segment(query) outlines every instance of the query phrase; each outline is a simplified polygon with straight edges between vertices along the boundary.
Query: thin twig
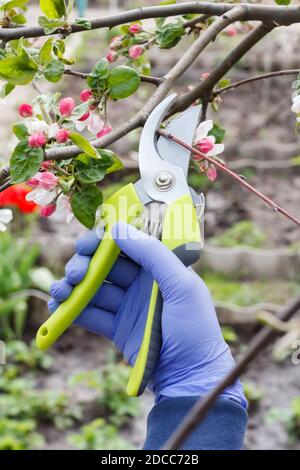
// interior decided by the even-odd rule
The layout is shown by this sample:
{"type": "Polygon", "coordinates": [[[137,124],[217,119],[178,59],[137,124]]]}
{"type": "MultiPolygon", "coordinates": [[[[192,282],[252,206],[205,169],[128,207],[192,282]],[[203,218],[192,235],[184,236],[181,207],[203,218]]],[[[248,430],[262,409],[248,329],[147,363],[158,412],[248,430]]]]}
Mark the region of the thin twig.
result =
{"type": "Polygon", "coordinates": [[[286,70],[275,71],[273,72],[267,73],[248,78],[240,81],[238,81],[227,86],[213,91],[212,94],[212,98],[216,96],[226,92],[237,88],[241,86],[255,81],[282,76],[292,75],[299,74],[300,70],[300,69],[288,69],[286,70]]]}
{"type": "MultiPolygon", "coordinates": [[[[200,398],[192,408],[185,418],[168,440],[163,447],[164,450],[173,450],[178,449],[185,440],[195,428],[200,424],[219,396],[225,389],[236,382],[236,381],[247,368],[256,358],[260,352],[264,350],[268,345],[279,333],[267,327],[263,327],[253,339],[248,346],[247,350],[243,357],[238,361],[233,369],[224,378],[214,390],[203,398],[200,398]]],[[[287,321],[300,309],[300,297],[292,302],[279,316],[280,320],[287,321]]]]}
{"type": "Polygon", "coordinates": [[[7,178],[0,187],[0,192],[4,191],[6,189],[12,185],[11,180],[10,178],[7,178]]]}
{"type": "MultiPolygon", "coordinates": [[[[236,3],[212,3],[195,1],[195,2],[180,3],[175,5],[167,5],[144,7],[119,13],[101,18],[90,20],[92,30],[108,27],[113,27],[122,24],[144,19],[165,17],[196,13],[201,14],[207,14],[211,16],[221,16],[236,7],[236,3]]],[[[279,6],[242,3],[240,5],[244,10],[242,20],[250,20],[268,22],[274,22],[275,25],[288,25],[300,22],[300,10],[298,6],[279,6]]],[[[41,37],[46,35],[43,28],[39,26],[26,26],[17,28],[4,28],[0,29],[0,40],[3,39],[9,41],[13,39],[41,37]]],[[[71,23],[67,35],[86,31],[86,28],[77,24],[71,23]]],[[[66,30],[59,28],[51,34],[66,34],[66,30]]]]}
{"type": "Polygon", "coordinates": [[[182,111],[198,99],[211,93],[214,87],[219,81],[248,51],[272,30],[276,25],[270,24],[260,24],[245,37],[211,72],[208,77],[190,91],[180,96],[176,101],[170,112],[172,113],[182,111]]]}
{"type": "Polygon", "coordinates": [[[212,15],[208,14],[203,14],[201,15],[200,15],[195,18],[193,18],[190,20],[185,21],[183,25],[185,29],[186,28],[191,28],[192,31],[194,27],[200,23],[203,23],[212,15]]]}
{"type": "Polygon", "coordinates": [[[158,132],[161,135],[173,141],[192,152],[192,154],[199,156],[203,160],[205,160],[214,165],[219,169],[227,174],[234,179],[244,187],[261,199],[267,204],[275,211],[281,213],[292,221],[296,224],[300,226],[300,220],[281,207],[269,198],[256,189],[236,173],[223,164],[219,161],[215,159],[204,154],[198,150],[179,139],[175,135],[169,134],[163,130],[159,129],[158,132]]]}
{"type": "MultiPolygon", "coordinates": [[[[157,85],[157,86],[162,82],[162,78],[140,74],[140,77],[141,81],[157,85]]],[[[65,76],[66,75],[77,77],[86,80],[89,75],[88,73],[81,72],[70,69],[66,69],[64,72],[65,76]]]]}
{"type": "MultiPolygon", "coordinates": [[[[136,115],[104,137],[90,142],[95,148],[104,148],[138,127],[143,126],[152,110],[156,107],[166,95],[177,80],[193,63],[210,42],[214,40],[218,33],[242,16],[244,10],[239,5],[225,15],[217,20],[206,29],[198,39],[194,42],[173,67],[162,79],[161,83],[154,92],[150,99],[136,115]]],[[[45,160],[60,160],[72,158],[78,155],[81,151],[77,146],[73,145],[68,147],[47,149],[45,153],[45,160]]]]}

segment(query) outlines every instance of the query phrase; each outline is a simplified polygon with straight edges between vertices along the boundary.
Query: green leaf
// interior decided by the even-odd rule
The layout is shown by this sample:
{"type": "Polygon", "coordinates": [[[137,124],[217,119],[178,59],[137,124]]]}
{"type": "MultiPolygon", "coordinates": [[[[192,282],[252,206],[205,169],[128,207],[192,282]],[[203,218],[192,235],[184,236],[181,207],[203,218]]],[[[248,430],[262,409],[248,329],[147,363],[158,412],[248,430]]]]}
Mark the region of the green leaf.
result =
{"type": "Polygon", "coordinates": [[[53,41],[52,46],[53,44],[53,50],[56,56],[57,55],[58,57],[62,57],[65,52],[65,42],[62,40],[55,40],[57,41],[53,41]]]}
{"type": "Polygon", "coordinates": [[[79,181],[86,184],[99,182],[104,178],[105,174],[110,173],[118,170],[112,168],[117,166],[117,162],[120,161],[112,151],[104,149],[96,149],[101,157],[101,159],[97,160],[89,157],[88,155],[82,154],[77,157],[75,161],[75,168],[77,172],[76,176],[79,181]]]}
{"type": "Polygon", "coordinates": [[[290,4],[290,0],[275,0],[276,4],[281,5],[288,5],[290,4]]]}
{"type": "Polygon", "coordinates": [[[91,23],[88,19],[84,18],[77,18],[74,20],[74,24],[78,26],[82,27],[88,30],[91,29],[91,23]]]}
{"type": "Polygon", "coordinates": [[[40,50],[39,55],[39,61],[41,65],[45,65],[49,63],[51,61],[52,55],[52,38],[49,38],[43,45],[40,50]]]}
{"type": "Polygon", "coordinates": [[[21,14],[17,14],[11,17],[11,22],[12,22],[19,25],[24,25],[27,21],[25,16],[21,14]]]}
{"type": "Polygon", "coordinates": [[[72,210],[76,218],[85,226],[90,229],[92,229],[95,223],[96,212],[103,200],[102,194],[96,185],[82,185],[79,190],[74,193],[71,198],[71,204],[72,210]]]}
{"type": "Polygon", "coordinates": [[[66,11],[65,2],[64,0],[40,0],[40,8],[47,18],[54,19],[65,17],[67,13],[66,11]]]}
{"type": "Polygon", "coordinates": [[[50,82],[52,83],[56,83],[61,80],[63,73],[64,75],[64,69],[65,71],[64,64],[60,61],[55,59],[50,62],[49,62],[46,67],[44,73],[45,78],[50,82]]]}
{"type": "Polygon", "coordinates": [[[29,135],[28,130],[25,124],[23,123],[18,123],[14,125],[13,125],[12,129],[17,138],[21,141],[27,139],[28,135],[29,135]]]}
{"type": "Polygon", "coordinates": [[[113,69],[110,74],[108,82],[108,86],[110,97],[114,99],[122,99],[127,97],[131,95],[135,92],[138,87],[140,83],[140,76],[134,68],[126,66],[118,66],[113,69]]]}
{"type": "MultiPolygon", "coordinates": [[[[117,171],[121,170],[125,167],[124,166],[121,160],[114,154],[112,154],[112,161],[113,159],[111,166],[106,170],[106,174],[110,174],[117,171]]],[[[103,155],[102,158],[104,158],[103,155]]],[[[101,152],[103,151],[102,149],[101,152]]]]}
{"type": "Polygon", "coordinates": [[[82,162],[81,160],[75,160],[76,177],[78,181],[85,184],[96,183],[100,181],[105,177],[106,171],[102,164],[101,160],[97,160],[90,157],[90,161],[87,164],[82,162]]]}
{"type": "Polygon", "coordinates": [[[97,89],[95,90],[103,91],[107,88],[108,84],[108,81],[110,73],[110,69],[108,60],[105,58],[101,58],[103,59],[100,59],[87,78],[87,82],[88,86],[92,89],[97,89]]]}
{"type": "Polygon", "coordinates": [[[15,85],[13,85],[9,83],[4,83],[0,88],[0,98],[2,98],[2,99],[9,95],[15,88],[15,85]]]}
{"type": "Polygon", "coordinates": [[[224,128],[222,128],[216,124],[214,122],[213,128],[209,131],[208,135],[215,137],[215,140],[217,144],[222,143],[223,140],[226,132],[224,128]]]}
{"type": "Polygon", "coordinates": [[[225,79],[220,80],[218,83],[218,88],[223,88],[229,86],[231,82],[231,80],[229,79],[223,78],[225,79]]]}
{"type": "Polygon", "coordinates": [[[70,134],[70,138],[74,144],[80,148],[85,153],[91,157],[96,159],[99,158],[99,154],[96,150],[85,137],[80,134],[75,132],[71,132],[70,134]]]}
{"type": "Polygon", "coordinates": [[[43,26],[45,34],[51,34],[64,25],[64,21],[60,19],[55,19],[51,20],[43,16],[39,16],[38,19],[38,23],[42,28],[43,26]]]}
{"type": "Polygon", "coordinates": [[[28,1],[29,0],[4,0],[0,2],[0,10],[6,10],[16,8],[20,8],[24,10],[28,1]]]}
{"type": "Polygon", "coordinates": [[[174,22],[168,23],[160,27],[156,31],[156,41],[157,45],[161,48],[168,49],[173,47],[180,41],[181,37],[185,34],[185,30],[182,19],[178,19],[174,22]]]}
{"type": "Polygon", "coordinates": [[[42,148],[33,148],[29,147],[27,141],[23,140],[17,144],[12,154],[10,162],[11,176],[13,183],[20,183],[26,181],[31,178],[34,174],[38,172],[43,159],[44,154],[42,148]]]}
{"type": "Polygon", "coordinates": [[[38,69],[38,65],[36,63],[31,57],[25,48],[22,48],[20,54],[14,57],[8,57],[0,60],[0,77],[5,80],[14,85],[25,85],[29,83],[33,80],[38,69]]]}

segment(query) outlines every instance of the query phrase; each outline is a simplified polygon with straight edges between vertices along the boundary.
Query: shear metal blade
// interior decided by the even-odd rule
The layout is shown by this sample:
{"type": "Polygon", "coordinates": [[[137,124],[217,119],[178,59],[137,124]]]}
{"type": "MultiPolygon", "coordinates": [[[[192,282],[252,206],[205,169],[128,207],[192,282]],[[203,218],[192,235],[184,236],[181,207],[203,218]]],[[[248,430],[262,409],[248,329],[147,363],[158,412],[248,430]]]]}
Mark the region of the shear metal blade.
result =
{"type": "MultiPolygon", "coordinates": [[[[182,148],[173,142],[169,142],[165,137],[158,138],[157,130],[175,99],[177,95],[172,93],[162,101],[150,114],[146,122],[142,132],[139,147],[139,168],[141,176],[140,180],[135,186],[137,191],[143,202],[147,200],[158,201],[169,204],[186,194],[190,193],[186,179],[190,157],[190,152],[182,148]],[[169,189],[160,188],[157,183],[157,179],[160,174],[168,174],[173,182],[173,185],[169,189]],[[159,143],[160,149],[158,147],[158,139],[159,143]]],[[[183,113],[167,126],[167,131],[171,132],[186,142],[191,144],[198,121],[199,107],[193,107],[183,113]]]]}
{"type": "MultiPolygon", "coordinates": [[[[166,126],[165,131],[175,136],[186,143],[190,145],[192,144],[194,136],[198,123],[201,110],[201,105],[197,106],[194,106],[188,109],[174,119],[166,126]]],[[[157,149],[162,159],[172,164],[182,168],[182,169],[186,178],[187,177],[190,158],[191,156],[191,152],[172,141],[160,135],[157,142],[157,149]]]]}

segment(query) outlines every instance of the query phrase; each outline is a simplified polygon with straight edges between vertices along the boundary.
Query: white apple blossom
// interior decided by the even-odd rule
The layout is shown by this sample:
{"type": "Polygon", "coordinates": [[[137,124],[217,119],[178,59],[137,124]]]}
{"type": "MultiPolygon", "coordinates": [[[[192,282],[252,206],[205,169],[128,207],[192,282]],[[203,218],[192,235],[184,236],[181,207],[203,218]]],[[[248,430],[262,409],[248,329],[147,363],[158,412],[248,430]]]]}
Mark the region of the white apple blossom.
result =
{"type": "Polygon", "coordinates": [[[25,123],[28,130],[29,134],[38,133],[45,133],[48,131],[49,127],[49,125],[44,121],[40,120],[36,118],[29,118],[27,119],[26,119],[25,123]]]}
{"type": "Polygon", "coordinates": [[[82,131],[86,128],[93,134],[95,135],[99,133],[102,129],[104,126],[104,122],[99,115],[98,115],[94,113],[90,113],[89,117],[83,121],[76,120],[75,125],[75,126],[78,131],[82,131]]]}
{"type": "Polygon", "coordinates": [[[57,192],[56,190],[52,191],[48,191],[48,190],[37,187],[30,192],[26,195],[26,199],[27,201],[31,201],[37,204],[42,206],[46,206],[50,204],[56,197],[57,196],[57,192]]]}
{"type": "Polygon", "coordinates": [[[56,210],[53,216],[54,218],[58,217],[57,218],[66,220],[67,224],[71,222],[74,216],[74,215],[71,209],[70,201],[68,197],[62,194],[58,197],[56,204],[56,210]]]}
{"type": "Polygon", "coordinates": [[[52,123],[52,124],[48,126],[48,130],[46,132],[48,136],[48,138],[54,138],[60,129],[59,125],[56,123],[52,123]]]}
{"type": "Polygon", "coordinates": [[[297,114],[300,113],[300,95],[299,95],[292,97],[293,103],[291,108],[292,112],[293,112],[297,114]]]}
{"type": "Polygon", "coordinates": [[[205,153],[205,155],[210,156],[215,156],[220,154],[223,153],[224,149],[224,145],[222,144],[216,144],[215,141],[215,137],[210,135],[208,135],[209,131],[213,128],[213,121],[211,120],[207,120],[200,123],[196,131],[194,140],[196,144],[200,143],[202,140],[207,139],[210,141],[213,147],[212,149],[205,153]]]}
{"type": "Polygon", "coordinates": [[[0,232],[2,232],[6,231],[7,227],[7,225],[13,218],[13,214],[11,210],[9,209],[0,209],[0,232]]]}

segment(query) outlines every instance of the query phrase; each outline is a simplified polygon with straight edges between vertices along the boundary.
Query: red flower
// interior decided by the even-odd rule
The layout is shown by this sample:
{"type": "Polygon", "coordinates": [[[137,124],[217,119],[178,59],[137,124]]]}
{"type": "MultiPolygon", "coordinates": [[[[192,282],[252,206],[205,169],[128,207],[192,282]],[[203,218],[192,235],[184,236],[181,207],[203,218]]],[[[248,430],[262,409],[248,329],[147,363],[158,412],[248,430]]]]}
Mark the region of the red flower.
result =
{"type": "Polygon", "coordinates": [[[16,207],[23,213],[31,213],[35,211],[37,207],[35,203],[25,200],[25,196],[32,190],[24,185],[15,185],[8,188],[0,193],[0,207],[12,206],[16,207]]]}

